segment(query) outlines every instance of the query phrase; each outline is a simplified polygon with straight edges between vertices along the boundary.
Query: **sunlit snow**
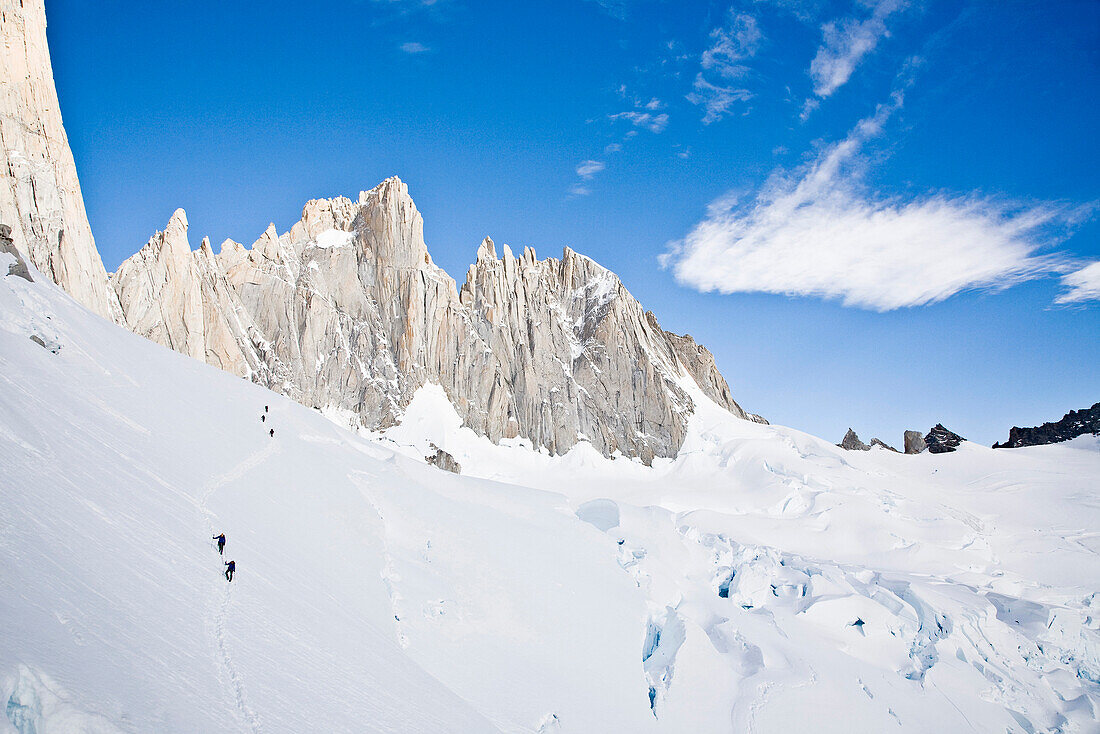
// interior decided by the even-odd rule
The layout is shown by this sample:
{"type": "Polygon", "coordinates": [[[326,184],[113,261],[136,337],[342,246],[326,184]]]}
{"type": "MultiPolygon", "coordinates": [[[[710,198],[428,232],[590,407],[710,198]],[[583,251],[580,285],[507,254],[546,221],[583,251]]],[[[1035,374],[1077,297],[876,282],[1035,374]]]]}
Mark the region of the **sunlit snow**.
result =
{"type": "Polygon", "coordinates": [[[123,331],[93,316],[43,279],[0,278],[0,709],[0,732],[501,732],[1095,731],[1100,673],[1100,502],[1100,440],[1087,436],[1059,445],[997,451],[965,442],[956,454],[904,456],[879,449],[850,453],[800,431],[734,419],[686,381],[696,408],[681,454],[648,467],[624,458],[606,459],[584,441],[563,457],[534,451],[521,438],[495,445],[464,427],[440,386],[420,389],[400,425],[379,435],[347,431],[350,415],[314,411],[123,331]],[[432,442],[458,459],[464,475],[446,473],[424,464],[432,442]],[[211,535],[224,531],[238,575],[227,584],[211,535]]]}

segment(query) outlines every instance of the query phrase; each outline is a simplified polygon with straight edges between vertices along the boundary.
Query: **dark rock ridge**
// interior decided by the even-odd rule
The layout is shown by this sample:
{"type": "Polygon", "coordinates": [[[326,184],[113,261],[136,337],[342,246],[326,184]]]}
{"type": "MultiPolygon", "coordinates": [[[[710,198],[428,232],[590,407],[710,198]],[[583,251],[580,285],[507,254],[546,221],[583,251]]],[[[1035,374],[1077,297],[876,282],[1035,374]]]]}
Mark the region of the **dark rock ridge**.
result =
{"type": "Polygon", "coordinates": [[[938,454],[951,452],[955,451],[964,439],[960,436],[947,429],[941,424],[937,423],[923,439],[930,453],[938,454]]]}
{"type": "Polygon", "coordinates": [[[1044,445],[1066,441],[1085,434],[1100,435],[1100,401],[1087,409],[1069,411],[1062,419],[1055,422],[1048,422],[1036,427],[1011,427],[1006,443],[994,443],[993,448],[1016,448],[1025,446],[1044,445]]]}

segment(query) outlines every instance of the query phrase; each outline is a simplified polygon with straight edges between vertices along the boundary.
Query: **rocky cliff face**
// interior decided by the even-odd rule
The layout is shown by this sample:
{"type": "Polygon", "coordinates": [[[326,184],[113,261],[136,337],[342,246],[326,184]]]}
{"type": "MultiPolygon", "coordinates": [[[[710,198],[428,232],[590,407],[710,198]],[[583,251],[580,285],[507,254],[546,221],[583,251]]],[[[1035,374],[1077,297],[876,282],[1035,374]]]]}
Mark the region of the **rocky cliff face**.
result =
{"type": "Polygon", "coordinates": [[[385,428],[397,422],[417,388],[430,381],[441,385],[468,426],[494,440],[521,437],[553,453],[563,453],[584,438],[608,455],[618,452],[647,461],[676,454],[694,403],[683,385],[689,376],[708,397],[743,419],[763,421],[739,408],[708,351],[689,337],[665,333],[609,270],[567,248],[560,259],[539,260],[529,247],[519,257],[485,239],[462,287],[433,263],[423,239],[423,222],[403,182],[392,177],[354,201],[343,197],[307,202],[300,221],[280,236],[272,226],[249,248],[228,240],[216,256],[206,240],[196,252],[189,249],[186,215],[181,211],[111,278],[129,328],[160,343],[284,393],[304,404],[340,413],[370,429],[385,428]]]}
{"type": "Polygon", "coordinates": [[[1041,426],[1024,428],[1014,427],[1010,429],[1009,437],[1006,442],[994,444],[993,448],[1015,448],[1025,446],[1042,445],[1066,441],[1081,435],[1089,434],[1100,435],[1100,401],[1089,408],[1069,411],[1060,421],[1043,423],[1041,426]]]}
{"type": "Polygon", "coordinates": [[[38,270],[68,291],[74,298],[106,318],[117,321],[121,318],[116,297],[111,290],[87,220],[75,166],[62,122],[46,38],[46,20],[43,0],[0,0],[0,143],[4,165],[0,177],[0,223],[10,226],[14,245],[38,270]]]}
{"type": "Polygon", "coordinates": [[[207,240],[192,252],[182,209],[109,279],[94,245],[60,114],[46,39],[43,0],[0,0],[0,134],[6,165],[0,185],[0,223],[10,226],[12,248],[92,310],[168,347],[373,429],[394,425],[417,389],[430,381],[441,385],[468,426],[494,440],[519,437],[557,454],[586,439],[609,456],[617,452],[645,460],[677,453],[693,406],[688,388],[692,380],[705,395],[743,419],[763,421],[739,408],[708,351],[689,337],[666,333],[608,270],[567,248],[560,259],[538,260],[530,248],[517,257],[486,238],[462,288],[432,262],[423,239],[423,222],[403,183],[393,178],[358,197],[309,201],[299,222],[281,236],[272,225],[250,248],[227,240],[216,255],[207,240]]]}

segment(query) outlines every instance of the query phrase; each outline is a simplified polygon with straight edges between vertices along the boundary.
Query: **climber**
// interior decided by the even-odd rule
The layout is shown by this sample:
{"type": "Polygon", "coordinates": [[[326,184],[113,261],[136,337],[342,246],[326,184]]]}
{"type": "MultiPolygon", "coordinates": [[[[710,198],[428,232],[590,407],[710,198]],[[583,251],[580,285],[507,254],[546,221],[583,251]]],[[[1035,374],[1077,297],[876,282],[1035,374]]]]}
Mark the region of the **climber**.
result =
{"type": "Polygon", "coordinates": [[[272,437],[274,436],[274,430],[272,427],[269,432],[269,436],[272,437]]]}
{"type": "Polygon", "coordinates": [[[220,555],[223,554],[225,544],[226,540],[224,533],[211,537],[216,540],[218,549],[220,555]]]}
{"type": "Polygon", "coordinates": [[[232,581],[233,574],[235,573],[235,561],[231,560],[223,564],[226,566],[225,575],[228,581],[232,581]]]}
{"type": "Polygon", "coordinates": [[[261,415],[261,422],[265,422],[266,420],[266,415],[261,415]]]}
{"type": "Polygon", "coordinates": [[[265,413],[269,412],[269,406],[265,405],[264,407],[265,409],[265,413]]]}

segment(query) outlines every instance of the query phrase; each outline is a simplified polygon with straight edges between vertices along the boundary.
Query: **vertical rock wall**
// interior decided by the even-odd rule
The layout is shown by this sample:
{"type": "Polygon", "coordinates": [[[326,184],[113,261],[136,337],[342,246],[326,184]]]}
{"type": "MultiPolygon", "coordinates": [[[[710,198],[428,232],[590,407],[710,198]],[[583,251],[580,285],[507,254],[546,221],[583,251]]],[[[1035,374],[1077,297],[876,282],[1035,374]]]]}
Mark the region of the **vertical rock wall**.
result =
{"type": "Polygon", "coordinates": [[[95,312],[116,322],[120,319],[119,303],[110,287],[88,223],[75,166],[63,126],[46,39],[46,20],[43,0],[0,0],[0,143],[4,166],[0,178],[0,222],[11,227],[14,245],[38,269],[95,312]]]}

